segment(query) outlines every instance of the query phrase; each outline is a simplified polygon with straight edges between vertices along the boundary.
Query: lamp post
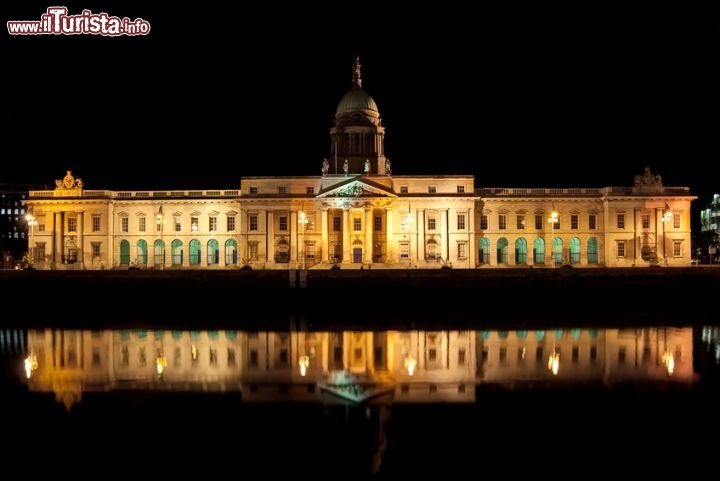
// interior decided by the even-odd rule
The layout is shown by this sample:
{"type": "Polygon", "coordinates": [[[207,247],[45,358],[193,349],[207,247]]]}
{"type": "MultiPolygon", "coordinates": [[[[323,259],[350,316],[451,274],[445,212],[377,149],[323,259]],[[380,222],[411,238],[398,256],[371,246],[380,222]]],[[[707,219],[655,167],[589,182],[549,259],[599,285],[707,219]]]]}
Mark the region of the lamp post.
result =
{"type": "Polygon", "coordinates": [[[34,252],[34,247],[32,247],[32,241],[34,241],[34,226],[38,223],[32,214],[28,213],[25,217],[28,227],[29,236],[28,239],[28,249],[29,263],[33,263],[35,259],[34,252]]]}
{"type": "Polygon", "coordinates": [[[558,219],[558,215],[557,211],[553,210],[549,219],[548,218],[548,222],[551,223],[551,231],[550,248],[550,252],[552,267],[555,267],[554,239],[554,232],[556,223],[558,219]]]}
{"type": "MultiPolygon", "coordinates": [[[[161,270],[164,270],[165,260],[165,247],[163,243],[163,236],[164,224],[165,222],[162,210],[162,204],[156,217],[157,219],[156,228],[159,232],[160,236],[160,240],[159,247],[161,250],[160,258],[161,264],[161,270]]],[[[157,253],[154,252],[154,255],[158,258],[157,253]]]]}
{"type": "Polygon", "coordinates": [[[304,237],[305,227],[308,222],[307,216],[304,210],[300,210],[298,217],[298,222],[300,226],[300,235],[301,233],[300,242],[301,248],[300,253],[301,257],[300,262],[300,268],[305,270],[305,250],[304,237]]]}
{"type": "Polygon", "coordinates": [[[669,206],[666,202],[663,210],[662,217],[661,222],[662,220],[662,237],[663,255],[663,259],[666,267],[668,264],[666,253],[666,237],[665,233],[666,231],[665,227],[666,223],[672,221],[672,212],[669,206]]]}

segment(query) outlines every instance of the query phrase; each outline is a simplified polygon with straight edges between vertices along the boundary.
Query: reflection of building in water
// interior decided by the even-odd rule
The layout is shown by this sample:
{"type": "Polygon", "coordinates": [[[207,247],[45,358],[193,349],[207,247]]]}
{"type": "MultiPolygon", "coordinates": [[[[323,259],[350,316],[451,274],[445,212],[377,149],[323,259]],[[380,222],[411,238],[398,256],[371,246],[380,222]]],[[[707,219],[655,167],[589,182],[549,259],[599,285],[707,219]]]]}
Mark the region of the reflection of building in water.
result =
{"type": "Polygon", "coordinates": [[[320,402],[318,384],[336,370],[391,379],[395,389],[393,399],[397,403],[474,402],[476,386],[528,386],[536,384],[546,387],[570,383],[593,383],[612,384],[629,382],[668,381],[691,383],[694,377],[692,328],[638,328],[634,329],[573,329],[510,331],[426,331],[248,332],[229,330],[178,331],[162,330],[106,330],[102,331],[47,329],[27,331],[28,350],[37,360],[37,367],[27,381],[30,390],[55,392],[58,400],[69,406],[80,400],[83,392],[103,392],[111,390],[138,390],[240,392],[245,402],[297,401],[320,402]]]}

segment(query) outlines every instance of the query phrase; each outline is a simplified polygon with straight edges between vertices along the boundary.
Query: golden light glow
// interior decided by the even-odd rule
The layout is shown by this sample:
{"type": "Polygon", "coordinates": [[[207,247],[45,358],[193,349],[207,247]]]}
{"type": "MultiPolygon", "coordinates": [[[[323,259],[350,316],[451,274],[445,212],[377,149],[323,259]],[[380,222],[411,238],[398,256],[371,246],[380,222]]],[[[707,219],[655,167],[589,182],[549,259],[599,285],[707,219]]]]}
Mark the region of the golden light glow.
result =
{"type": "Polygon", "coordinates": [[[548,369],[554,374],[552,375],[556,375],[558,374],[559,366],[559,360],[560,354],[555,350],[553,350],[553,351],[549,357],[548,362],[548,369]]]}
{"type": "Polygon", "coordinates": [[[309,367],[309,356],[300,356],[298,365],[299,365],[300,376],[305,376],[307,372],[307,368],[309,367]]]}
{"type": "Polygon", "coordinates": [[[407,370],[408,374],[411,376],[413,376],[416,366],[417,362],[413,357],[409,356],[407,356],[404,361],[404,365],[407,370]]]}
{"type": "Polygon", "coordinates": [[[166,356],[162,355],[158,355],[156,359],[156,368],[158,375],[162,375],[167,365],[167,361],[166,356]]]}
{"type": "Polygon", "coordinates": [[[198,349],[196,345],[194,344],[192,344],[191,349],[191,356],[193,360],[196,360],[198,357],[198,349]]]}
{"type": "Polygon", "coordinates": [[[673,376],[675,363],[673,354],[667,351],[665,351],[663,355],[663,363],[665,364],[668,375],[673,376]]]}
{"type": "Polygon", "coordinates": [[[24,369],[26,374],[26,378],[29,379],[31,378],[32,374],[38,367],[38,362],[35,353],[31,351],[24,361],[24,369]]]}

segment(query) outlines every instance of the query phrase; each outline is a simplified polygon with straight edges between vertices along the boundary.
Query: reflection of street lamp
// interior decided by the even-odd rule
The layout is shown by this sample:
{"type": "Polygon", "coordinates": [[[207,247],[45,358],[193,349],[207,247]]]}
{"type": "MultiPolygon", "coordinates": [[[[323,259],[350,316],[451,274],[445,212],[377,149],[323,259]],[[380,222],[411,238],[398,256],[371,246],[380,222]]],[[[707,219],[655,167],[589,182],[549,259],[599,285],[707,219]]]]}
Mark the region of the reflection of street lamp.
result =
{"type": "Polygon", "coordinates": [[[671,221],[673,215],[668,204],[666,203],[663,209],[662,222],[662,226],[663,230],[662,234],[663,254],[663,258],[666,266],[668,265],[666,253],[666,238],[665,234],[666,230],[665,227],[666,223],[671,221]]]}
{"type": "Polygon", "coordinates": [[[558,213],[553,210],[549,219],[548,218],[548,222],[551,223],[551,239],[550,243],[551,257],[552,266],[555,267],[556,259],[555,261],[554,244],[554,234],[555,226],[558,221],[558,213]]]}
{"type": "Polygon", "coordinates": [[[38,363],[36,355],[31,351],[24,361],[24,369],[26,374],[26,378],[29,379],[34,371],[38,368],[38,363]]]}
{"type": "Polygon", "coordinates": [[[663,362],[665,365],[667,372],[669,376],[673,375],[674,371],[675,362],[674,357],[674,355],[668,351],[665,351],[663,355],[663,362]]]}
{"type": "Polygon", "coordinates": [[[305,355],[303,355],[299,357],[299,361],[298,363],[299,367],[300,375],[304,377],[306,375],[308,367],[309,367],[310,360],[309,356],[305,355]]]}
{"type": "Polygon", "coordinates": [[[413,376],[417,362],[412,356],[408,354],[405,358],[404,363],[405,368],[406,368],[409,376],[413,376]]]}
{"type": "Polygon", "coordinates": [[[298,222],[300,226],[301,234],[301,238],[300,242],[301,246],[301,253],[300,268],[305,270],[305,248],[304,239],[305,227],[308,222],[309,221],[305,212],[301,210],[298,216],[298,222]]]}
{"type": "Polygon", "coordinates": [[[554,374],[552,375],[557,375],[559,368],[559,362],[560,354],[554,347],[553,350],[549,357],[548,362],[548,369],[554,374]]]}

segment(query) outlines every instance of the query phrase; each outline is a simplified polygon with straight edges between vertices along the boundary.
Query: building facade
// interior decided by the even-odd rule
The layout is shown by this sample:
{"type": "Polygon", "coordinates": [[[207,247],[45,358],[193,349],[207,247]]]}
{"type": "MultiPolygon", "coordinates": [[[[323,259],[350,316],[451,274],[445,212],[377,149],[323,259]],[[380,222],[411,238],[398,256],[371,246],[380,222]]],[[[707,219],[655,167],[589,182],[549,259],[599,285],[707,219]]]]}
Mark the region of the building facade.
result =
{"type": "Polygon", "coordinates": [[[321,401],[320,392],[310,388],[335,371],[381,374],[395,386],[395,403],[475,402],[476,387],[535,385],[542,387],[595,384],[609,386],[629,383],[666,382],[690,384],[696,381],[693,365],[693,328],[663,328],[648,327],[636,329],[594,329],[510,330],[376,331],[254,332],[219,330],[98,330],[30,329],[27,333],[28,364],[26,374],[31,391],[55,392],[58,400],[71,404],[81,401],[83,392],[107,392],[120,389],[228,392],[242,391],[244,402],[302,401],[321,401]]]}
{"type": "Polygon", "coordinates": [[[30,234],[28,251],[36,269],[83,269],[128,268],[176,269],[195,268],[220,269],[250,267],[255,269],[358,268],[412,268],[555,267],[560,265],[618,267],[662,265],[688,267],[691,263],[691,203],[695,198],[686,187],[669,187],[648,167],[624,187],[576,188],[477,188],[473,175],[394,175],[384,149],[385,131],[376,102],[362,87],[360,64],[356,58],[352,71],[352,88],[340,99],[330,133],[332,149],[315,176],[241,178],[239,189],[190,191],[115,191],[86,189],[82,181],[69,170],[53,190],[31,191],[25,205],[36,223],[30,234]]]}

